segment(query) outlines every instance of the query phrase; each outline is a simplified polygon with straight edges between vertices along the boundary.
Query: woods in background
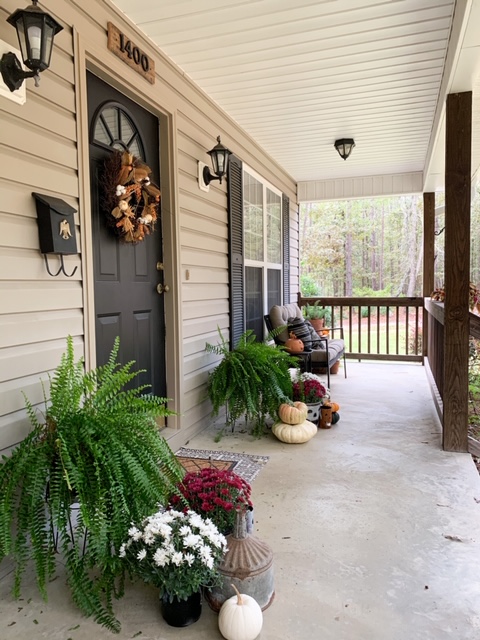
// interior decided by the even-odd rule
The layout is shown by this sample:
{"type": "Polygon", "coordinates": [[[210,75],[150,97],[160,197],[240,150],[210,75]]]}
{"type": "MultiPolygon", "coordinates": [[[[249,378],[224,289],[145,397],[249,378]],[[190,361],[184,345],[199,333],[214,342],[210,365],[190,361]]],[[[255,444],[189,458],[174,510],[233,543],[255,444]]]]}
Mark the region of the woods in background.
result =
{"type": "MultiPolygon", "coordinates": [[[[421,195],[303,204],[300,208],[300,245],[301,289],[304,296],[408,296],[422,296],[423,234],[423,199],[421,195]]],[[[480,190],[477,186],[476,196],[472,202],[471,280],[475,283],[480,284],[480,234],[476,233],[480,226],[480,190]]],[[[436,216],[435,259],[435,286],[443,286],[444,236],[444,214],[441,208],[436,216]]],[[[442,193],[436,195],[436,206],[442,207],[444,199],[442,193]]]]}

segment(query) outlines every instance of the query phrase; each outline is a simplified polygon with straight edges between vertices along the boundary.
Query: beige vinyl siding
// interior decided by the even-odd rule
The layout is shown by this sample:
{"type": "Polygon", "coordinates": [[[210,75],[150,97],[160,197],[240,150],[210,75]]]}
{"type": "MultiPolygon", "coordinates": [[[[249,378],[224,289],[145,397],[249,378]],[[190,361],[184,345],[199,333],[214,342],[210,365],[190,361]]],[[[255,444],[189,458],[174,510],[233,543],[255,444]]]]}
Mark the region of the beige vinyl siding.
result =
{"type": "MultiPolygon", "coordinates": [[[[51,70],[42,75],[40,89],[35,89],[32,80],[27,81],[27,102],[23,107],[0,97],[0,223],[2,230],[0,237],[0,450],[8,448],[22,439],[28,432],[30,425],[25,413],[22,390],[34,404],[42,405],[43,393],[40,380],[48,381],[47,372],[55,368],[65,347],[65,336],[69,333],[75,336],[78,355],[83,353],[83,331],[80,256],[68,257],[65,261],[68,272],[78,265],[77,273],[71,280],[61,276],[52,279],[46,271],[43,258],[39,251],[36,212],[32,191],[61,197],[78,211],[78,189],[72,32],[68,27],[56,38],[51,70]]],[[[18,6],[17,0],[4,0],[0,9],[0,38],[18,47],[15,31],[5,20],[18,6]]],[[[52,257],[52,270],[56,268],[58,258],[52,257]]],[[[76,216],[77,232],[80,219],[76,216]]]]}
{"type": "MultiPolygon", "coordinates": [[[[218,342],[217,326],[228,336],[229,325],[227,184],[211,183],[209,194],[198,189],[197,160],[209,163],[208,150],[214,146],[217,135],[241,159],[291,199],[291,238],[297,242],[296,184],[251,138],[122,16],[107,0],[45,0],[41,5],[66,27],[55,39],[51,68],[41,75],[41,88],[35,89],[31,80],[27,80],[27,103],[21,107],[0,97],[0,273],[0,450],[8,448],[24,437],[28,430],[21,390],[41,406],[42,392],[40,381],[57,366],[68,334],[73,335],[77,355],[84,354],[84,332],[93,314],[84,308],[85,288],[91,263],[82,263],[80,255],[65,257],[67,272],[79,266],[74,278],[48,276],[39,250],[35,207],[32,190],[59,197],[76,209],[77,247],[90,214],[88,194],[78,176],[88,175],[88,135],[84,113],[76,114],[76,104],[86,105],[85,95],[75,93],[75,77],[84,78],[85,70],[74,66],[83,63],[83,50],[91,69],[127,95],[155,113],[167,115],[172,126],[169,147],[170,183],[162,185],[165,217],[174,229],[167,234],[165,282],[179,287],[166,297],[167,317],[176,318],[175,332],[167,325],[167,342],[172,333],[178,336],[179,372],[174,398],[182,442],[209,422],[210,406],[205,399],[205,381],[219,357],[205,353],[205,342],[218,342]],[[156,84],[151,86],[107,49],[107,21],[112,21],[156,61],[156,84]],[[82,55],[73,56],[74,29],[82,55]]],[[[16,34],[5,18],[17,8],[18,0],[4,0],[0,9],[0,38],[16,46],[16,34]]],[[[296,299],[298,275],[296,247],[291,248],[291,298],[296,299]]],[[[92,243],[87,232],[83,239],[87,247],[92,243]]],[[[168,174],[162,161],[162,180],[168,174]]],[[[58,258],[50,257],[54,270],[58,258]]],[[[166,347],[171,362],[172,345],[166,347]]]]}

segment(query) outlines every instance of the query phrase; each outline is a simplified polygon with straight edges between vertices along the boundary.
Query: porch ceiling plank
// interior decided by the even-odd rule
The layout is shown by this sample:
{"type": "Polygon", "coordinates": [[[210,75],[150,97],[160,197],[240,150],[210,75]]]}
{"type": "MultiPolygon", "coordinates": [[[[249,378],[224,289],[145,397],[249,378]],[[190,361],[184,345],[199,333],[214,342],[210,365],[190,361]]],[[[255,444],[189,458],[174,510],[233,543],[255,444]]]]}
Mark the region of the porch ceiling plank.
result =
{"type": "MultiPolygon", "coordinates": [[[[297,182],[419,172],[424,172],[428,153],[440,122],[435,119],[439,112],[438,99],[441,87],[450,82],[457,68],[450,61],[445,78],[446,59],[456,61],[470,7],[479,4],[480,0],[406,0],[397,3],[380,0],[343,0],[339,2],[308,0],[252,0],[246,3],[235,0],[205,0],[200,5],[192,0],[170,3],[148,0],[135,4],[127,0],[113,0],[114,4],[190,78],[239,124],[297,182]],[[336,157],[332,142],[344,136],[355,138],[356,148],[346,164],[336,157]],[[385,159],[385,147],[391,151],[385,159]]],[[[467,42],[473,57],[480,57],[477,34],[470,30],[467,42]]],[[[239,149],[234,152],[248,163],[239,149]]]]}

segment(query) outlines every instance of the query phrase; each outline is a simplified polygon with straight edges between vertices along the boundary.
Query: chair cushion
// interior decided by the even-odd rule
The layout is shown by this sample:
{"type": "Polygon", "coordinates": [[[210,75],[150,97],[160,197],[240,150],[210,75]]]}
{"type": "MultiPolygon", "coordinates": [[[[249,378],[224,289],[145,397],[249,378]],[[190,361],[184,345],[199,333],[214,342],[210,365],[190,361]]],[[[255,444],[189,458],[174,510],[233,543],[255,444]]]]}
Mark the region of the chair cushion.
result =
{"type": "Polygon", "coordinates": [[[286,327],[278,336],[279,341],[284,342],[288,339],[288,319],[291,317],[298,317],[303,319],[300,309],[297,304],[291,303],[293,304],[279,305],[275,305],[271,308],[269,313],[271,322],[274,329],[284,326],[286,327]]]}
{"type": "MultiPolygon", "coordinates": [[[[345,347],[344,341],[341,339],[333,339],[328,341],[328,362],[332,363],[335,361],[340,359],[343,355],[345,347]]],[[[312,364],[319,363],[327,363],[327,355],[325,347],[322,349],[314,349],[311,356],[312,364]]]]}

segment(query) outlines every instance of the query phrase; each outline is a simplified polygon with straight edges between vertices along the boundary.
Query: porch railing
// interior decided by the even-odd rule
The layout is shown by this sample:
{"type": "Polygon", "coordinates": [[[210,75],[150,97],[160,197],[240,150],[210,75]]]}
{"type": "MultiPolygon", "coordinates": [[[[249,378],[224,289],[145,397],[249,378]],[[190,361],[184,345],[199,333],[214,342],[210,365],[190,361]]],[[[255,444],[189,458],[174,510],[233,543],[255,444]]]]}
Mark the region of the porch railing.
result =
{"type": "MultiPolygon", "coordinates": [[[[428,357],[426,360],[426,368],[437,412],[439,418],[443,423],[444,379],[444,369],[445,365],[444,348],[444,305],[440,302],[436,302],[426,297],[425,302],[425,307],[428,317],[428,345],[427,349],[428,357]]],[[[474,338],[480,340],[480,317],[470,312],[469,317],[469,334],[474,338]]],[[[469,451],[475,455],[480,456],[480,446],[477,441],[469,436],[468,441],[469,451]]]]}
{"type": "Polygon", "coordinates": [[[300,308],[306,304],[313,304],[318,300],[320,305],[328,309],[331,315],[331,327],[343,327],[347,357],[351,359],[419,362],[423,362],[422,328],[424,299],[419,297],[387,297],[383,298],[371,297],[303,297],[299,295],[298,302],[300,308]]]}

